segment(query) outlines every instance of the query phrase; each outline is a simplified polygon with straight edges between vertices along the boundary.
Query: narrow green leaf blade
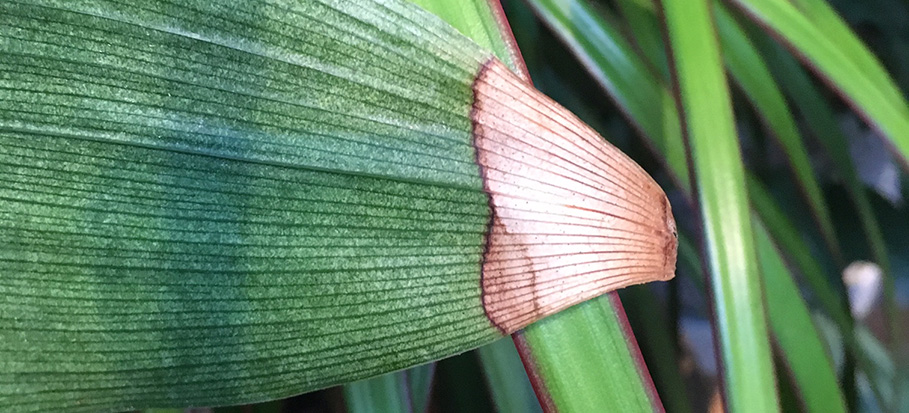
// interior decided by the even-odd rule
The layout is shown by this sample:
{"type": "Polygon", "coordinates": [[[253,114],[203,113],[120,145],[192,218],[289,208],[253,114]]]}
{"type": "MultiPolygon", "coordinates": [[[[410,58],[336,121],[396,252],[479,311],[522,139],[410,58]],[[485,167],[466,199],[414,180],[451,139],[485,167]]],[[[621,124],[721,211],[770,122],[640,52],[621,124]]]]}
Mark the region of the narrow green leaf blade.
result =
{"type": "Polygon", "coordinates": [[[843,180],[850,199],[855,207],[874,260],[882,269],[884,275],[884,292],[887,302],[892,337],[901,337],[899,322],[896,309],[894,279],[888,251],[881,229],[880,223],[873,210],[870,199],[859,177],[850,154],[848,140],[836,120],[833,109],[795,59],[767,36],[756,36],[757,44],[767,59],[787,94],[805,119],[807,127],[821,144],[832,159],[839,175],[843,180]]]}
{"type": "Polygon", "coordinates": [[[791,220],[783,211],[766,188],[754,175],[749,173],[747,177],[747,185],[750,199],[755,210],[759,215],[765,228],[772,234],[773,238],[787,254],[797,267],[813,293],[817,301],[821,306],[843,331],[850,331],[852,323],[846,303],[832,286],[822,266],[813,256],[811,250],[806,243],[802,240],[797,228],[791,220]]]}
{"type": "Polygon", "coordinates": [[[632,337],[628,324],[612,307],[619,305],[616,293],[610,293],[607,297],[583,303],[561,312],[557,318],[553,317],[542,320],[514,336],[517,347],[528,346],[533,348],[530,359],[525,358],[524,362],[532,382],[543,383],[547,391],[541,398],[545,411],[576,412],[598,411],[607,406],[615,411],[632,412],[663,411],[659,397],[652,393],[649,375],[638,352],[636,343],[626,341],[625,337],[632,337]],[[587,324],[584,330],[573,328],[573,324],[587,324]],[[600,353],[609,357],[594,357],[600,353]],[[543,347],[547,351],[536,351],[543,347]]]}
{"type": "Polygon", "coordinates": [[[837,378],[829,357],[813,323],[807,306],[799,294],[799,290],[771,238],[769,233],[758,218],[754,219],[755,239],[766,296],[768,315],[775,340],[792,375],[799,391],[801,401],[808,412],[846,412],[845,401],[838,385],[837,378]]]}
{"type": "Polygon", "coordinates": [[[486,381],[489,386],[496,409],[501,413],[542,412],[542,409],[534,392],[514,343],[510,338],[505,338],[476,349],[477,354],[480,359],[486,381]]]}
{"type": "Polygon", "coordinates": [[[676,83],[686,128],[685,134],[690,150],[704,227],[704,240],[716,318],[716,332],[722,354],[726,399],[729,410],[739,412],[764,412],[778,410],[771,355],[763,308],[762,292],[756,261],[742,161],[734,126],[728,87],[725,80],[716,32],[707,1],[663,1],[661,5],[666,22],[676,83]]]}
{"type": "Polygon", "coordinates": [[[348,413],[402,413],[413,412],[409,397],[408,380],[407,375],[402,371],[390,373],[369,379],[350,383],[344,386],[344,393],[348,413]]]}
{"type": "Polygon", "coordinates": [[[909,107],[903,95],[877,60],[828,6],[825,2],[812,0],[794,3],[782,0],[735,0],[734,3],[760,24],[769,28],[779,35],[814,70],[829,81],[868,122],[888,137],[896,156],[902,161],[903,167],[909,170],[909,107]]]}
{"type": "Polygon", "coordinates": [[[799,133],[797,126],[784,97],[763,59],[729,11],[722,3],[714,2],[713,8],[725,63],[732,77],[744,92],[762,118],[770,133],[784,150],[795,179],[813,215],[828,248],[835,260],[842,261],[842,256],[829,210],[816,177],[812,169],[807,150],[799,133]]]}
{"type": "Polygon", "coordinates": [[[643,56],[647,58],[653,68],[668,82],[670,78],[668,59],[665,52],[665,44],[663,39],[660,21],[657,15],[657,7],[653,0],[618,0],[617,5],[632,34],[632,41],[643,56]]]}
{"type": "MultiPolygon", "coordinates": [[[[810,248],[801,237],[794,224],[784,212],[757,178],[750,174],[747,178],[748,191],[754,210],[760,218],[762,225],[771,235],[774,241],[785,254],[785,259],[797,269],[802,279],[808,286],[815,300],[838,328],[846,348],[854,356],[858,367],[875,378],[880,377],[881,364],[869,357],[872,353],[888,360],[885,364],[894,365],[887,352],[872,351],[858,338],[863,328],[854,324],[849,311],[848,304],[832,285],[830,279],[825,273],[823,267],[814,257],[810,248]]],[[[871,382],[873,392],[879,400],[890,400],[888,396],[892,391],[892,382],[875,380],[871,382]]]]}

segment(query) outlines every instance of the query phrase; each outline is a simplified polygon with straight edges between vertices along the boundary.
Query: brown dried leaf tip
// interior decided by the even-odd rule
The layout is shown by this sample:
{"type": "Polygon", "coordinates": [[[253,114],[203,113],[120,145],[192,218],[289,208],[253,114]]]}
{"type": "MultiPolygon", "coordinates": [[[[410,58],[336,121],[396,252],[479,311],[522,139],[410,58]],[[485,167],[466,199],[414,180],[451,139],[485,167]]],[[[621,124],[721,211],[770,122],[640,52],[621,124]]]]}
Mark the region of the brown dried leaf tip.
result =
{"type": "Polygon", "coordinates": [[[477,157],[492,211],[482,269],[483,305],[491,321],[507,334],[543,317],[575,304],[625,286],[658,280],[668,280],[674,276],[677,244],[675,224],[668,201],[663,191],[642,168],[564,108],[518,78],[497,59],[491,59],[482,68],[473,86],[475,100],[471,115],[477,157]]]}

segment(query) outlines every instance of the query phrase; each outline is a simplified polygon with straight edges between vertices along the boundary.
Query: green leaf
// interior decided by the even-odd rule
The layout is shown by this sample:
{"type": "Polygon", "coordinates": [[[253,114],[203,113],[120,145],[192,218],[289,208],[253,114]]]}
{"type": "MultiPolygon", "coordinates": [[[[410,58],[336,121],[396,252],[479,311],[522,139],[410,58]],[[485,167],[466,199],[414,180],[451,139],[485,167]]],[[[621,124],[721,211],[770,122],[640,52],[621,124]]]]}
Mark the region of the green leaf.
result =
{"type": "Polygon", "coordinates": [[[133,6],[110,2],[34,2],[0,4],[0,101],[0,185],[2,299],[0,303],[0,406],[34,410],[69,408],[93,409],[236,404],[277,398],[419,364],[471,348],[501,336],[483,312],[478,281],[488,205],[470,143],[471,82],[486,53],[442,22],[410,5],[373,3],[340,8],[313,1],[281,6],[249,1],[226,10],[211,1],[133,6]],[[395,35],[401,31],[434,33],[434,37],[395,35]]]}
{"type": "MultiPolygon", "coordinates": [[[[534,235],[539,219],[499,205],[483,171],[494,150],[478,145],[484,137],[473,128],[502,128],[499,120],[543,109],[583,130],[572,117],[512,76],[484,50],[429,13],[404,2],[222,2],[208,0],[132,5],[110,0],[35,0],[0,4],[0,194],[0,273],[0,313],[0,405],[31,411],[65,408],[87,410],[246,403],[277,398],[409,367],[473,348],[584,298],[565,293],[539,312],[536,301],[565,291],[517,294],[523,280],[496,285],[506,309],[533,308],[533,313],[505,313],[519,321],[505,326],[489,315],[483,272],[489,250],[539,244],[536,235],[502,246],[491,241],[501,221],[534,235]],[[532,105],[514,105],[501,87],[520,89],[532,105]],[[486,113],[482,102],[498,105],[504,113],[486,113]]],[[[663,194],[637,166],[604,142],[588,141],[612,156],[609,168],[620,167],[649,188],[648,198],[660,203],[641,225],[669,234],[663,194]]],[[[534,185],[511,164],[495,183],[535,192],[546,177],[535,175],[534,185]]],[[[607,287],[577,283],[573,288],[588,298],[607,287]]],[[[547,137],[497,129],[507,139],[547,137]]],[[[664,278],[668,262],[661,258],[649,262],[664,278]]],[[[543,268],[561,283],[572,272],[543,268]]],[[[590,234],[585,233],[566,245],[586,247],[590,234]]],[[[638,243],[661,252],[669,243],[638,243]]],[[[620,201],[621,194],[597,190],[620,201]]],[[[560,230],[554,237],[577,236],[560,230]]]]}
{"type": "Polygon", "coordinates": [[[515,336],[515,342],[520,350],[522,346],[530,346],[534,350],[527,353],[532,358],[525,357],[524,362],[532,381],[544,383],[548,392],[540,397],[545,411],[582,412],[596,411],[608,406],[616,411],[633,412],[662,411],[660,399],[652,390],[648,374],[634,342],[628,342],[624,337],[631,334],[627,321],[621,318],[614,309],[618,299],[614,292],[609,294],[607,299],[592,300],[564,310],[558,316],[541,320],[515,336]],[[586,324],[588,328],[580,330],[572,326],[586,324]],[[600,354],[610,355],[604,358],[594,356],[600,354]],[[545,347],[547,351],[535,350],[545,347]],[[609,300],[615,300],[611,306],[609,300]],[[599,320],[609,320],[604,323],[599,320]]]}
{"type": "Polygon", "coordinates": [[[413,368],[391,373],[345,385],[343,390],[348,412],[353,413],[388,412],[409,412],[418,413],[425,412],[428,406],[435,367],[435,363],[427,363],[413,368]]]}
{"type": "Polygon", "coordinates": [[[859,178],[848,150],[848,140],[838,125],[832,108],[802,68],[791,55],[765,35],[754,37],[784,90],[805,119],[807,127],[833,160],[838,172],[844,183],[850,199],[855,207],[874,260],[881,268],[884,274],[884,291],[890,324],[891,336],[898,337],[900,328],[896,309],[894,280],[888,252],[877,217],[874,212],[868,195],[859,178]]]}
{"type": "Polygon", "coordinates": [[[808,285],[816,300],[830,317],[835,321],[842,331],[851,331],[852,323],[847,304],[831,284],[821,264],[814,258],[811,250],[803,240],[794,224],[783,211],[764,186],[753,174],[747,174],[747,183],[749,196],[755,210],[763,222],[762,226],[768,230],[775,240],[799,270],[804,280],[808,285]]]}
{"type": "Polygon", "coordinates": [[[836,376],[830,359],[812,321],[808,308],[799,294],[799,290],[771,238],[769,233],[757,217],[754,219],[755,239],[766,296],[768,315],[775,340],[799,390],[800,398],[807,412],[846,412],[845,401],[839,389],[836,376]]]}
{"type": "Polygon", "coordinates": [[[618,0],[617,5],[632,34],[631,41],[635,44],[642,55],[646,57],[652,67],[658,71],[661,77],[668,82],[670,78],[669,65],[665,51],[665,45],[662,35],[660,21],[657,17],[656,5],[653,0],[618,0]]]}
{"type": "MultiPolygon", "coordinates": [[[[542,410],[514,344],[510,338],[505,338],[479,348],[476,351],[483,368],[484,376],[491,392],[497,411],[502,413],[541,412],[542,410]]],[[[550,319],[558,320],[558,314],[550,319]]],[[[562,321],[554,321],[558,323],[565,323],[562,321]]]]}
{"type": "Polygon", "coordinates": [[[797,183],[816,221],[830,252],[838,262],[843,261],[830,213],[817,180],[812,170],[808,154],[797,127],[783,95],[773,78],[764,60],[725,6],[715,1],[713,9],[726,66],[736,83],[740,86],[763,120],[769,131],[785,152],[797,183]]]}
{"type": "Polygon", "coordinates": [[[838,124],[834,110],[811,80],[806,72],[790,54],[768,36],[763,34],[752,36],[756,44],[783,90],[805,120],[808,129],[816,140],[821,144],[832,159],[838,173],[842,178],[862,222],[868,243],[871,247],[875,261],[889,273],[889,259],[881,231],[867,194],[859,178],[848,150],[848,140],[838,124]]]}
{"type": "Polygon", "coordinates": [[[716,331],[724,367],[726,400],[729,410],[740,412],[762,412],[778,410],[770,350],[750,220],[748,199],[744,182],[744,168],[741,161],[729,95],[722,64],[717,37],[706,0],[680,2],[670,1],[661,2],[673,58],[674,75],[686,127],[685,133],[692,158],[693,174],[697,181],[698,197],[704,228],[704,240],[716,319],[716,331]]]}
{"type": "Polygon", "coordinates": [[[909,170],[909,107],[904,97],[880,63],[836,14],[823,0],[804,0],[792,2],[780,0],[734,0],[735,4],[756,21],[776,33],[814,70],[829,81],[864,118],[888,138],[897,157],[902,161],[903,167],[909,170]]]}
{"type": "MultiPolygon", "coordinates": [[[[859,339],[862,327],[854,325],[847,304],[836,291],[825,274],[822,266],[814,257],[810,248],[801,237],[794,225],[757,178],[749,174],[747,180],[749,195],[755,211],[759,216],[763,226],[772,236],[781,251],[785,251],[785,260],[798,269],[802,279],[808,286],[815,300],[837,326],[847,349],[855,358],[858,367],[877,378],[882,368],[880,363],[869,357],[872,354],[877,354],[879,358],[890,359],[886,352],[873,351],[859,339]]],[[[872,390],[879,400],[890,400],[887,396],[892,390],[892,382],[876,380],[872,382],[872,390]]],[[[892,358],[883,364],[893,365],[892,358]]]]}
{"type": "Polygon", "coordinates": [[[344,395],[348,413],[378,413],[413,412],[412,407],[408,398],[409,393],[407,376],[403,371],[383,375],[370,379],[350,383],[344,386],[344,395]]]}

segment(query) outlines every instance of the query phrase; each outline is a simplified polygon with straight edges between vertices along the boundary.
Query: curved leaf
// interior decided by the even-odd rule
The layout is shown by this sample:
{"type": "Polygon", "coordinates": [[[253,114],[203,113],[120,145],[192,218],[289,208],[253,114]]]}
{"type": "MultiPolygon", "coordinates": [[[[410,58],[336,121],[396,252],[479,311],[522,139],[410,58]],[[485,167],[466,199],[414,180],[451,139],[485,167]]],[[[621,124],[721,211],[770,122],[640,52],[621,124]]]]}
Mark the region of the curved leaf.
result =
{"type": "Polygon", "coordinates": [[[835,88],[841,91],[848,102],[873,125],[889,138],[893,149],[905,168],[909,171],[909,107],[905,98],[878,61],[828,5],[822,0],[805,0],[794,2],[779,0],[733,0],[737,5],[756,21],[772,30],[788,43],[796,53],[806,61],[812,69],[828,80],[835,88]]]}
{"type": "Polygon", "coordinates": [[[242,403],[275,398],[411,366],[473,348],[583,299],[628,283],[667,276],[666,242],[671,224],[663,193],[638,167],[561,108],[516,78],[487,52],[420,8],[400,2],[275,1],[234,3],[214,1],[123,3],[114,0],[80,1],[36,0],[0,3],[0,175],[0,216],[0,273],[0,406],[31,410],[68,408],[85,410],[242,403]],[[542,172],[570,164],[536,152],[516,165],[510,155],[554,136],[566,140],[546,143],[547,155],[562,145],[608,157],[606,180],[613,175],[635,190],[608,191],[596,183],[596,196],[577,196],[590,189],[559,187],[542,172]],[[616,214],[633,224],[627,228],[607,227],[586,208],[554,218],[507,203],[517,191],[572,207],[594,198],[621,208],[624,201],[636,204],[616,214]],[[589,243],[590,236],[618,230],[643,238],[620,251],[589,243]],[[620,263],[606,270],[621,277],[585,275],[615,254],[654,270],[629,275],[620,263]],[[521,267],[508,267],[509,259],[533,259],[539,284],[527,295],[521,267]],[[542,111],[554,122],[527,132],[528,118],[542,111]],[[551,229],[576,219],[578,234],[551,229]],[[661,226],[661,242],[644,242],[661,226]],[[569,249],[553,255],[550,243],[569,249]]]}
{"type": "Polygon", "coordinates": [[[342,10],[316,1],[289,5],[249,2],[228,10],[208,1],[176,5],[33,1],[26,4],[3,2],[0,29],[3,74],[0,83],[1,200],[0,267],[3,277],[0,405],[36,410],[78,407],[83,409],[235,404],[280,397],[413,365],[487,342],[501,335],[484,315],[477,284],[488,206],[469,143],[472,73],[484,59],[484,53],[449,27],[410,6],[374,4],[342,10]],[[448,40],[393,36],[395,30],[416,29],[414,18],[448,40]],[[396,60],[403,68],[422,61],[420,69],[390,73],[384,68],[396,60]]]}

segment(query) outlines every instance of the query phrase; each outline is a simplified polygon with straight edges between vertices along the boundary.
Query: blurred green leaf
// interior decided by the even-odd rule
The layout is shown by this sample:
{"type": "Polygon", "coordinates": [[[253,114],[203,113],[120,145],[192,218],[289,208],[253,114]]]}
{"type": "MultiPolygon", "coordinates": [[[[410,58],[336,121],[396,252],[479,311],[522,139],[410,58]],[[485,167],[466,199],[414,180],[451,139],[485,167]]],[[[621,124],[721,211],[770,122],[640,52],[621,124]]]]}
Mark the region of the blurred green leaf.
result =
{"type": "Polygon", "coordinates": [[[427,411],[429,405],[435,370],[437,364],[433,362],[407,369],[404,373],[407,378],[407,382],[409,389],[409,398],[412,412],[419,413],[427,411]]]}
{"type": "Polygon", "coordinates": [[[837,378],[830,359],[814,326],[807,306],[799,294],[799,290],[771,238],[769,233],[757,217],[754,218],[755,239],[766,296],[768,315],[776,344],[782,348],[781,354],[794,379],[806,411],[822,413],[846,412],[845,402],[838,386],[837,378]]]}
{"type": "Polygon", "coordinates": [[[764,226],[770,233],[789,259],[794,263],[822,308],[833,318],[842,331],[851,331],[852,324],[847,303],[831,284],[822,266],[815,258],[807,244],[802,239],[795,226],[781,209],[765,187],[753,174],[749,173],[747,177],[747,183],[750,199],[764,226]]]}
{"type": "Polygon", "coordinates": [[[901,328],[899,324],[893,273],[887,248],[878,219],[873,210],[870,200],[854,166],[849,151],[849,144],[847,138],[837,123],[833,110],[804,70],[792,56],[766,34],[757,33],[752,35],[762,53],[784,90],[805,119],[807,127],[821,144],[833,161],[837,173],[842,179],[852,203],[856,210],[875,263],[880,266],[885,276],[883,282],[891,336],[899,338],[901,328]]]}
{"type": "Polygon", "coordinates": [[[525,371],[514,343],[509,337],[476,349],[476,353],[480,359],[486,381],[489,386],[494,404],[500,413],[525,413],[543,412],[525,371]]]}
{"type": "Polygon", "coordinates": [[[807,150],[783,95],[759,53],[724,5],[715,1],[713,9],[726,66],[736,83],[740,86],[763,120],[769,131],[783,149],[797,182],[812,212],[829,250],[837,262],[842,262],[842,256],[833,223],[819,184],[812,169],[807,150]]]}
{"type": "Polygon", "coordinates": [[[402,371],[382,375],[374,378],[350,383],[344,386],[344,395],[348,413],[380,413],[413,412],[409,399],[409,391],[406,374],[402,371]]]}
{"type": "Polygon", "coordinates": [[[823,0],[801,0],[792,2],[781,0],[731,0],[761,25],[769,28],[793,48],[797,55],[805,60],[808,66],[827,79],[866,120],[888,137],[893,149],[905,168],[909,171],[909,108],[904,97],[877,59],[823,0]]]}
{"type": "Polygon", "coordinates": [[[710,274],[717,333],[724,367],[726,401],[730,410],[738,412],[765,412],[778,410],[771,354],[763,308],[762,291],[757,267],[744,174],[728,89],[722,64],[717,37],[707,0],[663,1],[662,3],[672,55],[674,75],[686,127],[686,137],[697,183],[699,204],[704,227],[704,239],[710,274]]]}
{"type": "Polygon", "coordinates": [[[631,39],[641,54],[649,60],[651,67],[655,68],[664,80],[670,81],[669,63],[665,51],[665,46],[660,25],[660,21],[657,17],[656,5],[653,0],[617,0],[617,4],[632,34],[631,39]]]}
{"type": "Polygon", "coordinates": [[[430,390],[432,385],[435,363],[428,363],[409,369],[386,374],[376,377],[351,383],[345,385],[343,391],[347,408],[349,413],[407,412],[418,413],[426,411],[429,401],[430,390]]]}
{"type": "MultiPolygon", "coordinates": [[[[748,174],[748,188],[751,200],[762,222],[762,227],[769,232],[785,256],[785,261],[793,263],[809,287],[816,301],[837,326],[847,349],[855,357],[859,368],[872,375],[882,370],[882,365],[894,365],[886,351],[874,351],[879,360],[886,360],[882,364],[869,357],[869,348],[855,338],[863,328],[854,326],[846,300],[833,288],[830,280],[825,275],[822,265],[816,260],[807,244],[803,241],[794,224],[775,202],[765,187],[754,176],[748,174]]],[[[878,399],[883,400],[892,390],[892,382],[874,381],[871,388],[878,399]]]]}

